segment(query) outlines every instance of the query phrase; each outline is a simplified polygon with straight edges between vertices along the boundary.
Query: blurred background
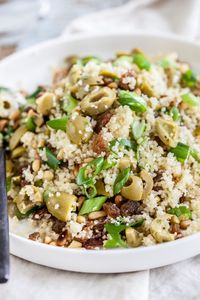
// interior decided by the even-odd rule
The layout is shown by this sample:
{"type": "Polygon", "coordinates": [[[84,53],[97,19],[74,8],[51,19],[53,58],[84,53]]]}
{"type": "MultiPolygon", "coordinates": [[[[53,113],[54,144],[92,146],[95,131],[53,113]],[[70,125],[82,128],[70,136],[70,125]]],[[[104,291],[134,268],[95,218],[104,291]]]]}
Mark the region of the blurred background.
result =
{"type": "Polygon", "coordinates": [[[128,2],[128,0],[108,0],[104,1],[92,0],[0,0],[0,59],[13,52],[18,48],[23,48],[47,39],[55,37],[61,34],[66,25],[75,18],[92,12],[111,7],[115,7],[128,2]]]}

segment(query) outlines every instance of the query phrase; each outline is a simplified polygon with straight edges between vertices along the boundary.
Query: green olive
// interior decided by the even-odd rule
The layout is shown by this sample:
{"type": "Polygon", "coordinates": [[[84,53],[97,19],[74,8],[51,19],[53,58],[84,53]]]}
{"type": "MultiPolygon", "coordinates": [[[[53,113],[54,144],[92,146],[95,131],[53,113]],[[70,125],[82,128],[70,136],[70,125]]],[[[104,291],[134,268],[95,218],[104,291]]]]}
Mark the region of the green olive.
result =
{"type": "MultiPolygon", "coordinates": [[[[43,199],[41,190],[37,187],[33,186],[30,185],[29,187],[31,187],[33,192],[33,197],[31,200],[30,198],[27,194],[23,195],[19,194],[15,197],[14,202],[16,203],[17,207],[22,214],[24,214],[28,212],[29,210],[38,205],[40,205],[43,203],[43,199]]],[[[28,186],[28,185],[26,186],[27,188],[28,186]]]]}
{"type": "Polygon", "coordinates": [[[139,201],[142,199],[143,191],[143,183],[141,178],[137,176],[133,175],[131,175],[128,180],[124,187],[123,187],[121,191],[121,195],[127,199],[135,201],[139,201]]]}
{"type": "Polygon", "coordinates": [[[70,139],[73,143],[78,145],[82,142],[86,142],[91,138],[93,131],[92,127],[89,121],[85,117],[78,115],[74,117],[72,116],[70,120],[68,121],[67,126],[67,133],[70,139]]]}
{"type": "Polygon", "coordinates": [[[100,75],[105,76],[103,77],[114,78],[112,79],[118,78],[118,75],[115,73],[108,70],[101,70],[99,74],[100,75]]]}
{"type": "Polygon", "coordinates": [[[169,232],[169,227],[170,229],[169,222],[170,218],[171,220],[171,215],[165,214],[153,220],[150,226],[150,230],[151,234],[158,243],[160,243],[175,240],[174,235],[169,232]]]}
{"type": "Polygon", "coordinates": [[[155,91],[154,90],[151,85],[147,82],[148,81],[144,79],[140,86],[140,91],[141,89],[142,93],[150,97],[155,97],[156,95],[155,91]]]}
{"type": "Polygon", "coordinates": [[[101,88],[97,91],[89,93],[88,95],[84,97],[80,104],[81,110],[85,113],[91,116],[94,116],[102,113],[109,109],[112,105],[113,103],[116,99],[116,93],[114,90],[107,87],[102,87],[104,88],[101,88]]]}
{"type": "Polygon", "coordinates": [[[21,138],[27,131],[27,130],[26,126],[23,125],[19,127],[12,135],[10,139],[9,146],[10,146],[10,150],[13,150],[19,143],[21,138]]]}
{"type": "Polygon", "coordinates": [[[43,115],[48,115],[49,113],[49,112],[53,106],[53,102],[54,94],[52,93],[47,92],[44,94],[36,100],[37,108],[37,112],[43,115]]]}
{"type": "Polygon", "coordinates": [[[81,76],[82,70],[81,66],[75,64],[70,70],[68,75],[70,84],[73,86],[74,85],[77,83],[81,76]]]}
{"type": "Polygon", "coordinates": [[[6,172],[9,177],[12,173],[13,167],[13,162],[9,159],[7,160],[6,161],[6,172]]]}
{"type": "Polygon", "coordinates": [[[47,199],[46,204],[48,210],[53,216],[62,221],[67,222],[70,218],[71,211],[76,207],[76,203],[77,197],[73,195],[66,193],[63,192],[59,193],[57,191],[57,193],[47,199]]]}
{"type": "Polygon", "coordinates": [[[155,127],[158,135],[161,141],[166,145],[170,147],[176,147],[178,140],[177,142],[178,136],[178,127],[176,123],[172,121],[168,121],[160,117],[156,119],[155,127]]]}
{"type": "Polygon", "coordinates": [[[18,147],[13,150],[12,149],[11,156],[12,159],[22,156],[22,155],[26,150],[24,147],[20,146],[18,147]]]}
{"type": "Polygon", "coordinates": [[[121,171],[125,169],[130,167],[131,165],[130,159],[126,156],[124,156],[124,157],[120,159],[118,166],[121,171]]]}
{"type": "Polygon", "coordinates": [[[105,187],[105,185],[103,181],[102,180],[98,180],[96,183],[95,188],[96,186],[97,194],[100,195],[106,196],[108,197],[110,196],[108,192],[106,192],[105,187]]]}
{"type": "Polygon", "coordinates": [[[126,240],[129,247],[137,247],[141,245],[142,243],[142,234],[141,234],[133,228],[130,227],[125,230],[126,240]]]}
{"type": "Polygon", "coordinates": [[[142,170],[140,174],[140,176],[143,180],[145,183],[143,190],[143,192],[142,199],[146,199],[151,192],[153,188],[153,181],[152,177],[149,173],[144,170],[142,170]]]}

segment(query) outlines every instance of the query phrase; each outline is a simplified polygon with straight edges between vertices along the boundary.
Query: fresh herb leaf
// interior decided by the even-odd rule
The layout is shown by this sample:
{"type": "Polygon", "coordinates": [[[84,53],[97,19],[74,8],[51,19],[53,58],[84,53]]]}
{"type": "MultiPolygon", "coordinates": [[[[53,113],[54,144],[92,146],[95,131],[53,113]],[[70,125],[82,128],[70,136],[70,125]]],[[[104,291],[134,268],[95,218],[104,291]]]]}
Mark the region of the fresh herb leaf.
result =
{"type": "Polygon", "coordinates": [[[139,120],[135,120],[137,121],[134,121],[131,127],[133,136],[136,141],[142,137],[144,133],[146,125],[145,126],[145,121],[143,120],[140,122],[139,120]]]}
{"type": "Polygon", "coordinates": [[[186,161],[190,154],[190,148],[189,146],[182,143],[178,143],[176,147],[175,148],[171,148],[170,151],[172,153],[176,156],[177,160],[183,163],[184,162],[186,161]]]}
{"type": "Polygon", "coordinates": [[[175,122],[180,121],[181,117],[180,118],[180,113],[177,107],[175,107],[175,106],[171,108],[169,113],[172,118],[175,122]]]}
{"type": "Polygon", "coordinates": [[[107,199],[107,197],[103,196],[99,196],[101,197],[91,198],[84,201],[79,213],[79,215],[89,214],[91,212],[98,211],[100,210],[107,199]]]}
{"type": "Polygon", "coordinates": [[[196,86],[197,78],[197,77],[193,70],[190,69],[188,70],[183,74],[181,79],[184,86],[186,86],[192,88],[196,86]]]}
{"type": "Polygon", "coordinates": [[[186,94],[181,95],[182,101],[192,107],[194,106],[198,106],[200,103],[200,102],[199,98],[194,95],[195,94],[190,93],[186,93],[186,94]]]}
{"type": "Polygon", "coordinates": [[[43,91],[44,91],[43,87],[39,86],[35,91],[27,96],[26,97],[26,98],[30,104],[30,102],[34,103],[35,101],[35,100],[39,94],[43,91]]]}
{"type": "Polygon", "coordinates": [[[188,219],[192,219],[192,214],[189,208],[185,206],[178,206],[180,207],[170,208],[168,211],[169,214],[176,215],[177,217],[184,216],[188,219]]]}
{"type": "Polygon", "coordinates": [[[64,100],[63,105],[63,110],[69,114],[71,113],[78,104],[78,102],[75,98],[70,95],[64,100]]]}
{"type": "Polygon", "coordinates": [[[32,117],[29,117],[26,122],[26,126],[28,130],[29,131],[30,131],[34,132],[36,128],[36,123],[35,125],[34,121],[32,117]]]}
{"type": "Polygon", "coordinates": [[[47,125],[52,128],[56,130],[61,130],[66,131],[67,121],[68,123],[68,117],[62,117],[64,118],[57,119],[53,119],[46,122],[47,125]]]}
{"type": "Polygon", "coordinates": [[[125,105],[129,106],[131,109],[132,110],[134,111],[143,113],[144,112],[147,110],[147,105],[145,100],[140,96],[134,92],[124,91],[126,90],[120,90],[119,93],[119,100],[120,104],[124,106],[125,105]]]}
{"type": "Polygon", "coordinates": [[[128,150],[132,149],[133,151],[137,151],[137,144],[133,141],[126,139],[114,139],[116,140],[112,140],[110,143],[110,147],[111,151],[113,151],[115,154],[115,150],[114,152],[113,148],[116,144],[120,144],[118,145],[121,146],[128,150]]]}
{"type": "Polygon", "coordinates": [[[199,164],[200,162],[200,154],[197,150],[193,149],[190,150],[190,154],[199,164]]]}
{"type": "Polygon", "coordinates": [[[113,189],[114,195],[119,193],[128,180],[130,173],[130,168],[128,168],[124,169],[121,173],[119,173],[114,183],[113,189]]]}
{"type": "Polygon", "coordinates": [[[106,230],[109,234],[111,238],[104,243],[104,247],[107,248],[128,247],[127,246],[126,242],[122,240],[121,235],[120,233],[125,230],[127,226],[125,225],[109,224],[105,224],[105,228],[106,230]]]}
{"type": "Polygon", "coordinates": [[[150,62],[147,59],[143,54],[135,54],[133,57],[133,61],[140,69],[144,69],[148,71],[150,70],[151,66],[150,62]]]}
{"type": "Polygon", "coordinates": [[[91,185],[91,182],[93,182],[93,180],[92,178],[87,176],[86,173],[86,171],[90,168],[94,167],[95,169],[93,176],[94,176],[100,173],[103,167],[104,162],[104,158],[102,157],[98,157],[90,162],[84,167],[81,168],[78,173],[76,180],[78,185],[83,185],[88,186],[86,185],[91,185]]]}
{"type": "Polygon", "coordinates": [[[60,162],[51,151],[47,148],[45,148],[47,160],[47,163],[49,167],[55,170],[59,167],[60,162]]]}

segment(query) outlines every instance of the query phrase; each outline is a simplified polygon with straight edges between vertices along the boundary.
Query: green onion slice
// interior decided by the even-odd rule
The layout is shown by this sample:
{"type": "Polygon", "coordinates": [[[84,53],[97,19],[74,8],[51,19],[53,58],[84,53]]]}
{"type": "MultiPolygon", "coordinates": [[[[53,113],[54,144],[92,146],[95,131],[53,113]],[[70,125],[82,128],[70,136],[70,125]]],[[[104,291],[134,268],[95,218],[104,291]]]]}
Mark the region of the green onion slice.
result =
{"type": "Polygon", "coordinates": [[[34,104],[37,97],[43,90],[44,92],[44,88],[40,86],[33,92],[33,93],[27,96],[26,97],[27,100],[29,104],[34,104]]]}
{"type": "Polygon", "coordinates": [[[190,155],[198,162],[200,163],[200,154],[197,150],[193,149],[190,150],[190,155]]]}
{"type": "Polygon", "coordinates": [[[177,107],[175,107],[175,106],[171,108],[169,113],[173,120],[176,122],[180,120],[180,113],[177,107]]]}
{"type": "Polygon", "coordinates": [[[182,101],[192,107],[192,106],[196,106],[200,104],[200,102],[199,98],[194,95],[191,93],[187,93],[182,95],[181,94],[182,101]]]}
{"type": "Polygon", "coordinates": [[[194,87],[195,87],[197,81],[197,77],[193,70],[190,69],[188,70],[183,74],[181,79],[184,85],[191,88],[194,87]]]}
{"type": "Polygon", "coordinates": [[[47,125],[52,128],[56,130],[61,130],[66,131],[67,121],[68,123],[68,117],[62,117],[64,118],[57,119],[53,119],[46,122],[47,125]]]}
{"type": "Polygon", "coordinates": [[[183,215],[188,219],[192,219],[192,214],[189,208],[185,206],[178,206],[180,207],[170,208],[168,211],[169,214],[176,215],[178,217],[183,216],[183,215]]]}
{"type": "Polygon", "coordinates": [[[139,120],[135,120],[137,121],[134,121],[131,127],[133,136],[135,140],[136,140],[140,139],[143,135],[145,130],[146,124],[145,126],[145,121],[143,120],[140,122],[139,120]]]}
{"type": "Polygon", "coordinates": [[[31,117],[29,118],[28,118],[26,122],[26,126],[28,130],[29,131],[30,131],[34,132],[36,128],[36,124],[34,122],[33,118],[31,117]]]}
{"type": "Polygon", "coordinates": [[[110,161],[107,159],[105,159],[103,165],[102,170],[107,170],[111,168],[116,165],[116,162],[114,161],[110,161]]]}
{"type": "Polygon", "coordinates": [[[125,105],[129,106],[131,109],[132,110],[136,112],[141,112],[141,113],[146,111],[147,109],[147,105],[144,99],[140,96],[134,92],[124,91],[126,90],[120,90],[119,93],[119,100],[120,104],[124,106],[125,105]]]}
{"type": "Polygon", "coordinates": [[[88,214],[91,212],[98,211],[100,210],[107,199],[107,197],[103,196],[99,196],[101,197],[91,198],[84,201],[82,206],[79,212],[79,215],[83,215],[88,214]]]}
{"type": "Polygon", "coordinates": [[[144,69],[148,71],[150,70],[151,65],[149,61],[147,59],[143,54],[135,54],[133,57],[133,61],[140,69],[144,69]]]}
{"type": "Polygon", "coordinates": [[[45,148],[46,155],[47,159],[47,163],[49,167],[55,170],[59,167],[60,162],[51,151],[47,148],[45,148]]]}
{"type": "Polygon", "coordinates": [[[91,179],[93,182],[92,178],[87,176],[86,173],[86,172],[89,168],[94,167],[95,169],[95,171],[93,175],[94,176],[100,173],[103,167],[104,162],[104,158],[102,157],[98,157],[90,162],[84,167],[81,168],[78,173],[76,180],[78,185],[91,185],[91,179]]]}
{"type": "Polygon", "coordinates": [[[113,151],[113,147],[117,144],[119,144],[119,146],[121,146],[127,149],[128,150],[132,149],[133,151],[137,151],[137,144],[133,141],[126,139],[114,139],[116,140],[112,140],[110,143],[110,148],[115,154],[115,151],[113,151]]]}
{"type": "Polygon", "coordinates": [[[176,156],[177,160],[178,160],[183,163],[184,162],[187,160],[190,154],[190,148],[189,146],[182,143],[178,143],[176,147],[175,148],[171,148],[170,151],[171,152],[176,156]]]}
{"type": "Polygon", "coordinates": [[[121,190],[128,180],[130,173],[130,168],[128,168],[124,169],[121,173],[119,173],[114,183],[113,190],[114,194],[118,194],[121,190]]]}
{"type": "Polygon", "coordinates": [[[109,224],[105,224],[105,228],[106,230],[109,234],[111,238],[105,242],[104,247],[107,248],[128,247],[127,246],[126,242],[122,240],[121,235],[120,233],[125,230],[127,226],[125,225],[109,224]]]}
{"type": "Polygon", "coordinates": [[[97,195],[97,191],[95,186],[92,180],[91,183],[86,184],[88,185],[83,185],[84,189],[84,194],[89,198],[93,198],[97,195]]]}
{"type": "Polygon", "coordinates": [[[93,61],[97,63],[98,65],[101,61],[101,59],[95,56],[87,56],[79,59],[77,59],[76,64],[78,64],[82,66],[85,66],[88,62],[93,61]]]}
{"type": "Polygon", "coordinates": [[[75,98],[70,95],[67,97],[68,98],[64,100],[63,105],[63,110],[69,114],[71,113],[78,104],[78,102],[75,98]]]}

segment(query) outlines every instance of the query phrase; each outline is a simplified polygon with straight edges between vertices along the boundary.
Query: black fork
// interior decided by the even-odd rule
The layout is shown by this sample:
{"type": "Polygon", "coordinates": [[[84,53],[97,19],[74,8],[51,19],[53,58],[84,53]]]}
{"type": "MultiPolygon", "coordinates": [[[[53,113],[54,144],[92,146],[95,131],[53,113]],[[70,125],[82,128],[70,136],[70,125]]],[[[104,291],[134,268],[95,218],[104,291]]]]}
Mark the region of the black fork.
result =
{"type": "Polygon", "coordinates": [[[6,177],[5,158],[5,154],[3,149],[0,149],[0,283],[4,283],[8,281],[9,277],[9,235],[8,220],[7,203],[6,182],[6,177]]]}

